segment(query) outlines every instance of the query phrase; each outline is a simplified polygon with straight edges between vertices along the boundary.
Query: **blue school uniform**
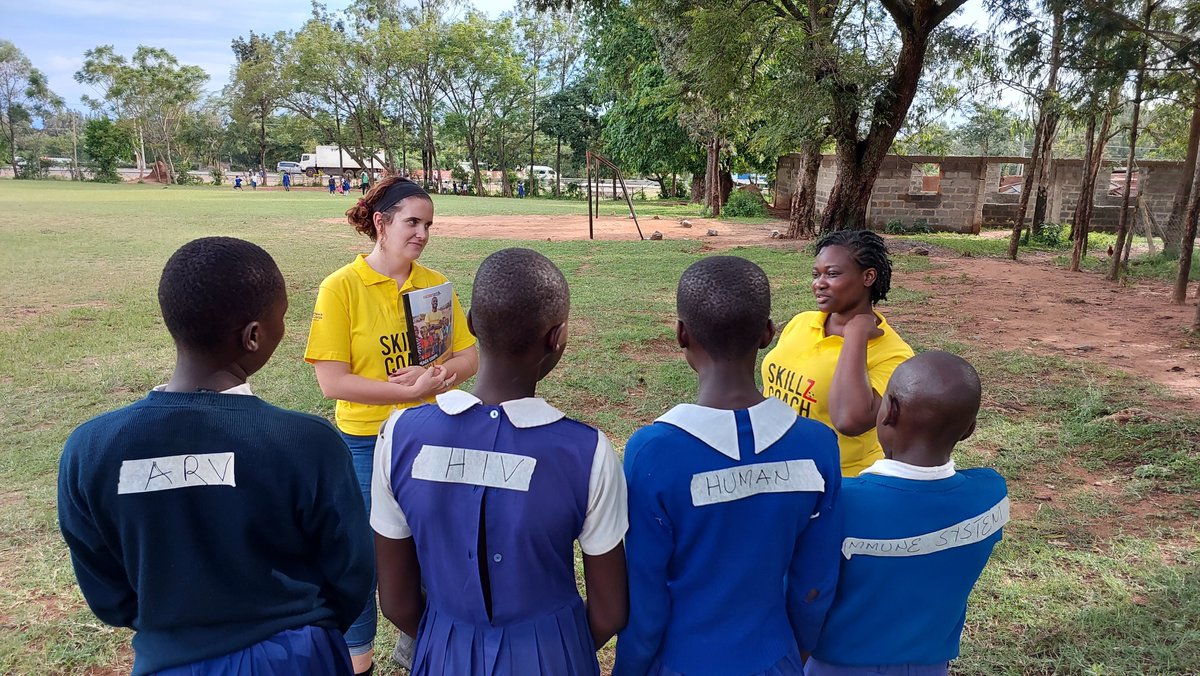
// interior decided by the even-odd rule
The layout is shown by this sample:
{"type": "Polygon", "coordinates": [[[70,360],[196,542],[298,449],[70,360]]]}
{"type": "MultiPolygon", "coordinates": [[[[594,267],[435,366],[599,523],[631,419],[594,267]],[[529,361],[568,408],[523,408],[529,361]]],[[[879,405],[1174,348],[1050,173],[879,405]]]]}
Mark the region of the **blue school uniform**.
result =
{"type": "Polygon", "coordinates": [[[97,617],[108,624],[133,628],[134,676],[149,674],[353,673],[341,632],[350,625],[366,601],[374,569],[373,549],[348,450],[330,424],[321,418],[277,408],[259,399],[244,384],[221,393],[152,391],[141,401],[89,420],[70,435],[59,463],[58,519],[83,596],[97,617]]]}
{"type": "Polygon", "coordinates": [[[802,673],[800,652],[813,649],[836,585],[840,544],[840,465],[836,434],[821,423],[800,417],[782,400],[769,398],[747,410],[721,410],[688,404],[680,405],[633,435],[626,447],[624,466],[628,485],[630,525],[626,543],[630,589],[630,621],[618,640],[614,673],[618,676],[651,674],[734,675],[802,673]]]}
{"type": "Polygon", "coordinates": [[[844,480],[841,503],[845,517],[845,537],[841,546],[843,561],[837,595],[806,673],[842,675],[887,673],[920,674],[946,674],[948,661],[957,658],[968,598],[1010,516],[1005,480],[992,469],[983,468],[955,471],[953,463],[929,469],[885,459],[876,462],[858,477],[844,480]]]}
{"type": "Polygon", "coordinates": [[[577,539],[585,555],[603,555],[619,545],[627,528],[625,483],[613,447],[599,430],[568,418],[541,399],[527,398],[489,407],[469,393],[456,390],[437,396],[437,403],[394,412],[381,429],[376,450],[372,489],[371,523],[377,534],[394,539],[414,538],[428,602],[418,630],[412,674],[499,675],[600,673],[584,606],[576,586],[573,546],[577,539]],[[485,602],[480,567],[485,565],[490,586],[490,614],[485,602]],[[483,530],[485,549],[479,550],[483,530]]]}

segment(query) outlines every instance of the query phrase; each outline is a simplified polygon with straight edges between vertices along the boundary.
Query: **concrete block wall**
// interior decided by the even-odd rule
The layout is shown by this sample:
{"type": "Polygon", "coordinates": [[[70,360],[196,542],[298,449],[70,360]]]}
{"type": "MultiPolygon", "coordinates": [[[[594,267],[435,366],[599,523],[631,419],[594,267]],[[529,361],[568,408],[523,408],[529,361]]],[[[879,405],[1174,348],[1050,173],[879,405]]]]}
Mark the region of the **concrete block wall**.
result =
{"type": "MultiPolygon", "coordinates": [[[[889,221],[898,220],[908,226],[922,219],[936,230],[960,232],[978,232],[980,227],[1011,225],[1017,217],[1020,194],[999,194],[1000,164],[1027,164],[1028,158],[1013,157],[933,156],[906,156],[890,155],[883,160],[868,209],[868,220],[873,228],[882,229],[889,221]],[[922,166],[931,163],[940,165],[940,181],[932,181],[923,176],[922,166]],[[936,183],[936,192],[927,190],[936,183]]],[[[1181,162],[1148,160],[1138,162],[1138,190],[1160,224],[1165,224],[1182,172],[1181,162]]],[[[1051,166],[1051,185],[1047,208],[1047,221],[1071,223],[1078,200],[1078,190],[1082,177],[1082,159],[1057,159],[1051,166]]],[[[1110,179],[1115,165],[1110,162],[1100,169],[1095,189],[1092,228],[1096,230],[1115,230],[1119,222],[1121,195],[1109,195],[1110,179]]],[[[790,203],[800,163],[798,154],[779,158],[774,205],[785,209],[790,203]]],[[[819,212],[825,208],[836,175],[836,157],[827,155],[822,158],[817,185],[816,205],[819,212]]],[[[1027,218],[1033,214],[1035,194],[1027,206],[1027,218]]],[[[1131,217],[1136,216],[1136,191],[1131,204],[1131,217]]]]}

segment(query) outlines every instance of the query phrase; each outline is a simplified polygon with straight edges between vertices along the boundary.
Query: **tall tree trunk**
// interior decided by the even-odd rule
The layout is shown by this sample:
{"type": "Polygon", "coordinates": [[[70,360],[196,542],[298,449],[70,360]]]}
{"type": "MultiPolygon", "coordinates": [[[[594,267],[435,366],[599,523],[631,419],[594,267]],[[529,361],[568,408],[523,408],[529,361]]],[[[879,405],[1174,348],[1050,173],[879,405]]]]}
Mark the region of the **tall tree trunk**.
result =
{"type": "Polygon", "coordinates": [[[712,189],[711,199],[711,213],[714,218],[720,217],[722,202],[720,159],[721,139],[715,136],[712,142],[713,151],[712,156],[712,176],[710,184],[712,189]]]}
{"type": "Polygon", "coordinates": [[[267,114],[260,115],[259,146],[260,171],[265,173],[266,161],[265,157],[267,148],[266,133],[266,124],[267,114]]]}
{"type": "Polygon", "coordinates": [[[1180,254],[1179,243],[1183,236],[1189,200],[1193,190],[1193,178],[1196,172],[1198,154],[1200,154],[1200,81],[1195,87],[1188,143],[1180,181],[1173,199],[1171,213],[1164,227],[1163,255],[1168,258],[1177,258],[1180,254]]]}
{"type": "Polygon", "coordinates": [[[21,178],[21,173],[17,163],[15,137],[15,122],[11,120],[7,128],[8,134],[7,133],[10,152],[10,160],[13,173],[14,179],[21,178]]]}
{"type": "Polygon", "coordinates": [[[1192,330],[1195,332],[1200,332],[1200,300],[1198,300],[1195,315],[1192,326],[1192,330]]]}
{"type": "Polygon", "coordinates": [[[714,198],[717,194],[715,186],[718,180],[717,163],[718,146],[716,138],[711,138],[706,144],[706,168],[704,178],[704,204],[711,210],[715,207],[716,201],[714,198]]]}
{"type": "Polygon", "coordinates": [[[815,139],[806,139],[801,146],[801,168],[797,175],[796,187],[792,196],[789,213],[789,225],[786,238],[811,237],[815,235],[815,209],[816,187],[821,162],[820,143],[815,139]]]}
{"type": "MultiPolygon", "coordinates": [[[[1142,35],[1138,69],[1135,85],[1134,107],[1131,122],[1129,151],[1125,169],[1124,192],[1122,200],[1122,210],[1120,214],[1114,255],[1110,262],[1107,279],[1116,282],[1119,278],[1126,247],[1126,237],[1132,238],[1129,234],[1129,204],[1138,135],[1148,47],[1148,39],[1142,35]]],[[[1153,7],[1151,0],[1144,0],[1144,17],[1143,28],[1149,29],[1153,7]]],[[[1139,184],[1139,190],[1144,187],[1139,184]]]]}
{"type": "MultiPolygon", "coordinates": [[[[1110,94],[1107,108],[1104,113],[1098,130],[1094,129],[1095,119],[1094,113],[1089,122],[1089,136],[1088,151],[1077,208],[1077,218],[1074,229],[1078,238],[1075,245],[1081,249],[1081,257],[1086,256],[1088,251],[1090,226],[1094,210],[1095,191],[1098,173],[1103,164],[1103,160],[1113,119],[1113,109],[1118,101],[1119,88],[1114,88],[1110,94]],[[1096,131],[1093,136],[1090,131],[1096,131]],[[1085,210],[1080,211],[1081,205],[1085,210]]],[[[1072,262],[1072,270],[1079,271],[1079,264],[1073,251],[1072,262]]]]}
{"type": "MultiPolygon", "coordinates": [[[[1095,182],[1099,167],[1096,150],[1097,140],[1097,124],[1095,114],[1089,116],[1087,125],[1084,164],[1082,170],[1079,196],[1073,219],[1072,233],[1073,243],[1072,254],[1070,271],[1080,271],[1082,259],[1086,252],[1094,201],[1095,182]]],[[[1102,158],[1105,133],[1101,132],[1099,136],[1100,154],[1102,158]]]]}
{"type": "Polygon", "coordinates": [[[535,65],[532,77],[531,120],[529,153],[529,170],[528,174],[529,184],[527,192],[531,195],[537,194],[538,190],[538,180],[534,172],[535,160],[536,127],[537,115],[537,69],[535,60],[535,65]]]}
{"type": "Polygon", "coordinates": [[[1197,231],[1197,223],[1200,216],[1200,171],[1194,173],[1192,186],[1190,191],[1191,195],[1186,214],[1184,231],[1179,244],[1179,263],[1172,295],[1172,303],[1181,304],[1185,303],[1197,231]]]}
{"type": "Polygon", "coordinates": [[[137,166],[139,173],[139,179],[143,178],[146,168],[146,156],[144,131],[140,122],[135,125],[139,143],[139,151],[137,159],[137,166]]]}
{"type": "Polygon", "coordinates": [[[1044,148],[1052,147],[1053,134],[1058,115],[1050,110],[1057,92],[1057,81],[1061,64],[1062,40],[1064,29],[1064,14],[1060,8],[1053,13],[1053,31],[1051,39],[1050,68],[1046,86],[1039,102],[1038,122],[1036,126],[1029,167],[1029,172],[1025,177],[1019,203],[1018,217],[1010,237],[1007,256],[1016,261],[1019,244],[1029,200],[1033,190],[1034,178],[1040,175],[1040,162],[1044,148]]]}
{"type": "Polygon", "coordinates": [[[75,113],[71,112],[72,138],[72,180],[83,181],[83,176],[79,165],[78,150],[77,119],[75,113]]]}

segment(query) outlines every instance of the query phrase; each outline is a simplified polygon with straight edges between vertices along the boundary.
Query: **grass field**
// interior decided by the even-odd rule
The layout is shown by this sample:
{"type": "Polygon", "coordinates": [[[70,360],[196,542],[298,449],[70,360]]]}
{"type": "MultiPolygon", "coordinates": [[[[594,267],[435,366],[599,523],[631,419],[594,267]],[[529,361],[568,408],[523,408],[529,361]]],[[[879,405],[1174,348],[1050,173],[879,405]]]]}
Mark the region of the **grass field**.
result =
{"type": "MultiPolygon", "coordinates": [[[[0,181],[0,309],[7,319],[0,334],[0,425],[5,430],[0,471],[0,673],[106,673],[129,669],[128,632],[101,626],[81,601],[55,521],[55,478],[61,444],[72,428],[95,414],[136,400],[169,376],[174,352],[157,311],[155,288],[162,265],[175,248],[194,237],[218,234],[249,238],[271,251],[285,273],[291,299],[285,340],[269,365],[251,381],[257,393],[275,404],[329,416],[333,410],[300,357],[319,280],[368,246],[350,227],[325,221],[340,215],[350,200],[313,192],[235,194],[228,190],[0,181]]],[[[916,347],[954,350],[975,362],[984,379],[986,405],[977,435],[961,447],[959,466],[993,465],[1010,480],[1015,517],[973,597],[957,674],[1030,674],[1200,673],[1200,414],[1141,381],[1078,361],[983,350],[942,334],[905,334],[916,347]],[[1122,424],[1109,414],[1133,406],[1156,412],[1152,419],[1122,424]]],[[[635,429],[694,393],[694,379],[673,345],[673,292],[680,271],[704,254],[700,242],[526,242],[560,264],[572,286],[571,343],[560,367],[545,381],[542,393],[562,409],[607,431],[619,448],[635,429]]],[[[781,322],[812,305],[808,282],[811,258],[801,250],[742,247],[732,252],[761,264],[774,281],[774,316],[781,322]]],[[[486,255],[513,242],[442,238],[435,233],[422,262],[450,276],[468,305],[473,271],[486,255]]],[[[579,213],[582,203],[437,197],[438,215],[579,213]]],[[[901,255],[895,284],[931,265],[927,258],[901,255]]],[[[695,208],[647,202],[644,213],[694,217],[695,208]]],[[[925,296],[900,289],[891,304],[922,304],[925,296]]]]}

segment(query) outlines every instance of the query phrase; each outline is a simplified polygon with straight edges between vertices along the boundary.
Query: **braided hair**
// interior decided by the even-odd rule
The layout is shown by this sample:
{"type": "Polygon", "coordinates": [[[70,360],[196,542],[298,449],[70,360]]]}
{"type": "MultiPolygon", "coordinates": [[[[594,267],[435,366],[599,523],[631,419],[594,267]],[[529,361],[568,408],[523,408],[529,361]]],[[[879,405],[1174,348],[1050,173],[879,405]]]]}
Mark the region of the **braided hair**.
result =
{"type": "Polygon", "coordinates": [[[886,244],[882,237],[873,231],[865,230],[838,230],[825,235],[816,243],[815,252],[818,256],[825,247],[838,246],[846,249],[861,270],[872,269],[876,270],[876,278],[870,289],[870,301],[873,305],[885,299],[890,288],[892,266],[886,244]]]}

